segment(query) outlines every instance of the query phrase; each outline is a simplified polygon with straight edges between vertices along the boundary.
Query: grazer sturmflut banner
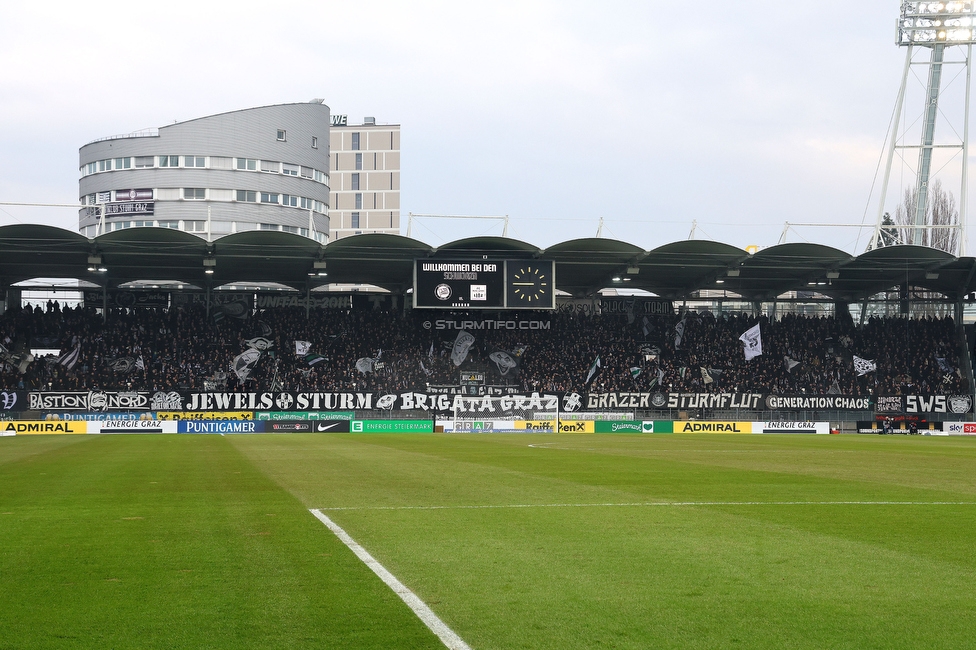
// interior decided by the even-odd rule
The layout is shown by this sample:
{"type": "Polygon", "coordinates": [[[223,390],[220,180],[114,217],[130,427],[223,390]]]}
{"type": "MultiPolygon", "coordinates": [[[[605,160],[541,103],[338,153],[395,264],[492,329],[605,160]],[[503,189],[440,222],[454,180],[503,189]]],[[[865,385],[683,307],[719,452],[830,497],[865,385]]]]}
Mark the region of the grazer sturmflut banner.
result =
{"type": "Polygon", "coordinates": [[[713,393],[615,392],[611,393],[589,393],[583,396],[571,394],[564,398],[564,410],[646,409],[651,410],[678,409],[738,409],[760,411],[842,410],[848,411],[871,410],[872,398],[864,396],[826,395],[777,395],[758,393],[713,393]],[[576,395],[578,400],[570,399],[572,395],[576,395]]]}

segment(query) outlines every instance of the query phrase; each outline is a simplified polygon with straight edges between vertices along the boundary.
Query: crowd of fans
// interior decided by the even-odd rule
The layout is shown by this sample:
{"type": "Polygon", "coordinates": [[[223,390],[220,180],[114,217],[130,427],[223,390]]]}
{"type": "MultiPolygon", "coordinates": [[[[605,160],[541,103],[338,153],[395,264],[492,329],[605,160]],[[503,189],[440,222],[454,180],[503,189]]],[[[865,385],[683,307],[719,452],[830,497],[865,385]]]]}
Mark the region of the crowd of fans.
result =
{"type": "Polygon", "coordinates": [[[842,395],[953,394],[969,392],[959,352],[960,335],[951,318],[872,318],[860,327],[850,318],[785,316],[775,321],[762,317],[689,312],[654,316],[594,316],[560,312],[476,313],[454,317],[479,321],[503,318],[549,322],[549,329],[477,329],[460,365],[454,348],[459,331],[430,328],[430,312],[313,310],[308,316],[304,308],[271,309],[236,317],[215,318],[199,305],[167,309],[113,309],[105,316],[91,307],[64,308],[52,301],[44,307],[14,309],[0,315],[0,389],[61,391],[102,390],[255,390],[421,392],[459,384],[460,373],[484,373],[488,385],[504,385],[518,392],[715,392],[842,395]],[[758,323],[761,331],[762,354],[746,362],[739,336],[758,323]],[[28,360],[27,353],[38,348],[57,349],[59,354],[28,360]],[[257,345],[258,351],[241,364],[239,354],[257,345]],[[499,363],[495,353],[503,353],[511,362],[499,363]],[[857,367],[855,356],[868,362],[857,367]]]}

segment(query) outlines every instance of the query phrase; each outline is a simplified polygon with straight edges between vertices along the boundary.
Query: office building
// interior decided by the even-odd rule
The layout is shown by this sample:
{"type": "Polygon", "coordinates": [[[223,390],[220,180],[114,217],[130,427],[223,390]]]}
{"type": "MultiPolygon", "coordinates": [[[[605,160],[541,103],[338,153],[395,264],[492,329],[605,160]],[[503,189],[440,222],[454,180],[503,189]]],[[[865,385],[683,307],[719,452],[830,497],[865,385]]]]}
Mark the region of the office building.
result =
{"type": "Polygon", "coordinates": [[[349,125],[347,115],[333,115],[330,142],[330,186],[331,190],[330,235],[332,240],[356,234],[369,233],[400,233],[400,126],[377,124],[374,117],[365,117],[360,125],[349,125]]]}
{"type": "MultiPolygon", "coordinates": [[[[234,111],[167,125],[157,129],[99,139],[80,148],[80,201],[79,230],[88,237],[114,230],[145,226],[173,228],[215,239],[228,234],[252,230],[273,230],[289,232],[327,243],[330,229],[329,148],[330,109],[320,99],[307,103],[282,104],[234,111]]],[[[362,163],[372,170],[376,164],[370,157],[362,163]]]]}

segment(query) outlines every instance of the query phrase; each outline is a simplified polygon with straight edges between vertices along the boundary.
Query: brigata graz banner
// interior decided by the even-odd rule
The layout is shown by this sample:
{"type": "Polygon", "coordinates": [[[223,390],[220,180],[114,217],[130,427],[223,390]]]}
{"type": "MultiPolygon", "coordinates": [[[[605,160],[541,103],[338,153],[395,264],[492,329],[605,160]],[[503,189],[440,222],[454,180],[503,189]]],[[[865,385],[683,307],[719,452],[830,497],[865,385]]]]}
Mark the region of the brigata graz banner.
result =
{"type": "Polygon", "coordinates": [[[371,410],[449,412],[482,416],[519,415],[526,411],[561,412],[639,410],[678,410],[707,409],[763,411],[865,411],[917,413],[966,413],[972,411],[972,398],[947,395],[878,397],[877,409],[872,397],[836,395],[777,395],[758,393],[680,393],[644,392],[515,394],[509,395],[477,396],[443,393],[435,389],[428,392],[379,393],[369,392],[247,392],[117,391],[32,392],[12,391],[0,392],[0,410],[17,411],[29,410],[62,412],[145,411],[366,411],[371,410]]]}

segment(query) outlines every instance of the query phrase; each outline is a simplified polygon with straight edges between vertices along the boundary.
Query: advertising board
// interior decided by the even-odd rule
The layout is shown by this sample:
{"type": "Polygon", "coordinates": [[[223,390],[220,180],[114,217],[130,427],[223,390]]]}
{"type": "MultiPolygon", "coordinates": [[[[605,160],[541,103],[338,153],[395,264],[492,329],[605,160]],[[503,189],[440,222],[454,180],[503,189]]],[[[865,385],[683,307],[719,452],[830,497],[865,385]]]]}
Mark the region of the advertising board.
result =
{"type": "Polygon", "coordinates": [[[434,422],[431,420],[352,420],[350,423],[350,433],[434,433],[434,422]]]}
{"type": "Polygon", "coordinates": [[[178,427],[176,421],[114,419],[112,420],[105,420],[87,421],[87,433],[92,434],[128,434],[177,433],[178,427]]]}
{"type": "Polygon", "coordinates": [[[87,422],[83,421],[5,421],[0,423],[0,431],[6,434],[23,435],[66,434],[84,434],[88,432],[87,422]]]}

